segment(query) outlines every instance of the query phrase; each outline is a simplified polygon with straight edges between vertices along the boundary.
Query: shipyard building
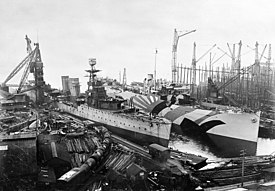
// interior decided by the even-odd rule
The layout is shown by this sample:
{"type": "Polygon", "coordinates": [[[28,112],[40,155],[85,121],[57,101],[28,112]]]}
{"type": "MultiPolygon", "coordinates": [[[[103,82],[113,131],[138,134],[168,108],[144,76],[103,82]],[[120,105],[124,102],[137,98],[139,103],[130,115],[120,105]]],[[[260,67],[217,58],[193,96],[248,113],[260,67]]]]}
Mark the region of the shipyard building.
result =
{"type": "Polygon", "coordinates": [[[71,78],[68,76],[61,76],[62,84],[62,92],[63,92],[70,97],[71,100],[75,100],[80,94],[80,87],[79,78],[71,78]]]}

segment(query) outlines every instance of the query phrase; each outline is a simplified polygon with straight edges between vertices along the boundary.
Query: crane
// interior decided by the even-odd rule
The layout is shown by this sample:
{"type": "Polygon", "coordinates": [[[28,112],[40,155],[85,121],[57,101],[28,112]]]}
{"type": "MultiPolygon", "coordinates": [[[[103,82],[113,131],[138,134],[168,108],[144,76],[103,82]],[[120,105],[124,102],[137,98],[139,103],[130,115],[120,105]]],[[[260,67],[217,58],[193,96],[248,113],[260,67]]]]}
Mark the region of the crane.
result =
{"type": "Polygon", "coordinates": [[[232,61],[230,62],[232,62],[231,67],[231,71],[233,71],[237,69],[238,70],[240,69],[240,65],[241,53],[242,42],[241,41],[237,44],[239,44],[238,55],[237,54],[237,59],[236,61],[235,50],[235,44],[234,42],[233,47],[232,51],[228,42],[227,44],[229,51],[230,54],[229,54],[225,51],[218,47],[218,49],[224,53],[224,55],[226,55],[231,58],[232,61]]]}
{"type": "MultiPolygon", "coordinates": [[[[24,66],[26,67],[22,78],[20,83],[22,87],[23,83],[23,82],[27,76],[28,72],[29,72],[26,68],[30,67],[28,66],[31,61],[33,58],[35,51],[32,51],[32,49],[30,43],[31,43],[30,39],[29,39],[26,34],[25,40],[26,38],[27,44],[27,51],[28,55],[16,66],[4,81],[1,85],[2,87],[3,88],[7,86],[7,82],[11,80],[24,66]]],[[[21,88],[19,84],[20,90],[21,88]]]]}
{"type": "Polygon", "coordinates": [[[196,64],[207,54],[217,45],[215,44],[203,54],[200,58],[196,60],[196,44],[194,41],[193,52],[192,65],[192,69],[193,73],[192,76],[191,95],[194,95],[195,90],[196,78],[196,64]]]}
{"type": "Polygon", "coordinates": [[[175,28],[174,30],[174,39],[172,49],[172,83],[176,82],[177,68],[176,64],[177,60],[177,47],[180,36],[181,37],[196,31],[196,30],[189,31],[183,34],[178,34],[177,30],[175,28]]]}
{"type": "MultiPolygon", "coordinates": [[[[222,85],[218,86],[214,83],[210,77],[208,79],[208,84],[214,89],[216,97],[217,98],[219,94],[220,90],[224,89],[225,88],[232,83],[238,79],[239,79],[240,75],[243,73],[244,73],[245,70],[248,71],[258,63],[255,63],[245,68],[242,68],[241,71],[243,72],[238,72],[237,74],[233,76],[228,80],[224,83],[222,85]]],[[[226,95],[223,93],[224,96],[232,103],[237,106],[239,106],[239,103],[234,100],[234,99],[227,95],[226,95]]]]}
{"type": "MultiPolygon", "coordinates": [[[[212,90],[212,95],[213,97],[217,96],[219,95],[219,91],[223,89],[232,83],[237,80],[240,80],[240,76],[244,74],[245,71],[251,73],[251,81],[257,80],[260,72],[260,64],[261,60],[264,56],[265,51],[267,47],[267,45],[263,48],[263,52],[259,53],[258,48],[258,42],[256,42],[255,49],[252,50],[255,50],[255,63],[245,68],[240,69],[240,46],[239,49],[238,56],[235,62],[234,58],[235,60],[234,49],[236,47],[233,47],[233,51],[231,51],[229,45],[228,45],[231,56],[229,55],[232,59],[232,68],[237,69],[237,73],[232,73],[233,75],[224,83],[219,86],[215,85],[212,81],[213,80],[209,79],[209,86],[211,86],[212,90]],[[215,96],[213,96],[213,92],[216,92],[215,96]]],[[[228,95],[226,95],[224,91],[223,96],[227,98],[229,101],[235,105],[239,106],[239,104],[233,99],[228,95]]],[[[271,59],[271,46],[269,46],[269,54],[267,60],[267,64],[268,70],[269,72],[269,63],[271,59]]],[[[269,79],[267,81],[267,87],[269,87],[269,79]]],[[[271,92],[265,90],[264,94],[266,94],[266,92],[271,92]]],[[[247,98],[245,99],[248,99],[248,95],[247,93],[247,98]]],[[[265,95],[265,97],[268,97],[268,95],[265,95]]],[[[254,99],[258,99],[257,97],[254,99]]],[[[267,75],[268,77],[269,78],[269,75],[267,75]]],[[[268,90],[268,88],[265,89],[268,90]]]]}
{"type": "Polygon", "coordinates": [[[215,44],[203,54],[200,58],[196,60],[196,44],[194,41],[193,55],[192,62],[193,76],[192,80],[192,84],[196,84],[196,64],[207,54],[217,45],[215,44]]]}
{"type": "MultiPolygon", "coordinates": [[[[210,77],[208,79],[208,83],[210,87],[209,90],[209,96],[212,95],[213,95],[213,89],[215,93],[214,92],[216,99],[219,95],[219,91],[240,78],[241,72],[240,70],[244,71],[244,67],[243,69],[240,69],[241,63],[241,49],[242,43],[240,40],[239,45],[237,60],[235,57],[235,45],[233,45],[233,50],[232,52],[228,43],[227,44],[227,45],[229,49],[230,55],[226,53],[226,52],[219,48],[218,49],[222,51],[225,54],[229,56],[232,60],[232,71],[234,71],[234,69],[237,69],[237,73],[224,83],[222,85],[218,86],[215,84],[214,83],[210,77]]],[[[235,105],[239,105],[234,99],[227,95],[223,94],[229,101],[235,105]]],[[[254,64],[251,66],[247,67],[247,70],[249,70],[254,64]]]]}
{"type": "Polygon", "coordinates": [[[259,55],[258,47],[259,43],[258,45],[258,42],[256,42],[255,48],[253,48],[248,45],[246,46],[249,48],[253,51],[255,50],[255,60],[257,60],[257,58],[259,62],[261,62],[261,59],[264,58],[268,60],[270,58],[265,56],[264,57],[264,53],[267,47],[267,43],[265,46],[261,54],[262,55],[259,55]],[[259,56],[261,57],[260,58],[259,60],[258,57],[259,56]]]}
{"type": "Polygon", "coordinates": [[[41,60],[41,56],[39,47],[39,43],[34,43],[35,47],[33,51],[31,45],[31,41],[26,34],[25,38],[27,43],[27,51],[28,55],[16,66],[4,81],[1,85],[1,89],[2,89],[0,92],[3,97],[5,97],[9,96],[7,83],[25,66],[23,74],[19,83],[19,86],[17,90],[17,93],[21,93],[34,89],[36,89],[36,103],[37,101],[41,103],[43,102],[44,92],[42,87],[44,86],[45,82],[44,83],[43,72],[43,64],[41,60]],[[29,73],[33,73],[34,74],[35,82],[35,86],[24,90],[22,89],[24,86],[28,77],[29,73]],[[3,93],[4,90],[8,90],[4,92],[3,93]]]}

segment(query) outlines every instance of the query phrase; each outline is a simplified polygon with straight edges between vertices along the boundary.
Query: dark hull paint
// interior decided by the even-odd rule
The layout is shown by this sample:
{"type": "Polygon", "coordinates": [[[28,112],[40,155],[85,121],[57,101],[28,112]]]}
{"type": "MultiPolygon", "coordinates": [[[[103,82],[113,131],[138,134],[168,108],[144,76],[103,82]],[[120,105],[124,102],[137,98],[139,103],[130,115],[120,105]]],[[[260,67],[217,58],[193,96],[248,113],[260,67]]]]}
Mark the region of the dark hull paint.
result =
{"type": "Polygon", "coordinates": [[[240,155],[240,150],[245,150],[247,156],[255,156],[256,154],[257,144],[258,143],[249,141],[232,138],[217,135],[209,134],[201,130],[201,128],[190,121],[186,121],[185,125],[183,126],[179,126],[175,124],[172,124],[172,128],[171,131],[174,132],[179,135],[186,135],[191,137],[199,141],[203,144],[208,145],[212,151],[211,152],[215,153],[215,155],[222,157],[239,157],[240,155]]]}
{"type": "Polygon", "coordinates": [[[261,127],[260,125],[259,132],[259,137],[264,138],[273,138],[274,140],[275,136],[275,127],[261,127]]]}
{"type": "Polygon", "coordinates": [[[256,155],[257,147],[257,142],[254,142],[237,139],[221,136],[210,134],[208,134],[209,137],[214,143],[221,151],[227,151],[225,152],[224,153],[224,157],[238,157],[240,156],[240,152],[241,150],[245,150],[246,155],[249,156],[254,156],[256,155]]]}
{"type": "Polygon", "coordinates": [[[195,123],[190,120],[186,119],[184,119],[180,126],[176,124],[174,124],[173,122],[171,131],[176,133],[177,134],[181,134],[183,135],[187,133],[190,134],[201,134],[205,133],[205,131],[203,132],[201,128],[202,127],[200,127],[195,123]]]}

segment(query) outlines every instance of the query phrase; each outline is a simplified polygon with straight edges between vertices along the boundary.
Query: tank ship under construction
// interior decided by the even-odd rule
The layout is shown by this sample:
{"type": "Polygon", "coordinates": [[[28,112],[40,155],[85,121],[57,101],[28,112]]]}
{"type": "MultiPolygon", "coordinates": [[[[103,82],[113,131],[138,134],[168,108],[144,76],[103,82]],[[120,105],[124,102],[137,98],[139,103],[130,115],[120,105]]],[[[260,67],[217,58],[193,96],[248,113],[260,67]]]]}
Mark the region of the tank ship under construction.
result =
{"type": "Polygon", "coordinates": [[[107,125],[108,129],[112,132],[130,140],[137,143],[144,145],[148,145],[153,143],[157,143],[163,146],[168,146],[170,135],[172,125],[170,121],[164,118],[159,117],[155,117],[137,112],[132,108],[126,108],[124,103],[126,100],[108,97],[105,89],[101,82],[97,79],[96,74],[99,70],[95,69],[96,60],[91,58],[89,62],[91,69],[85,71],[89,74],[88,88],[85,100],[73,102],[61,101],[60,100],[56,103],[58,108],[62,111],[79,117],[88,119],[93,121],[96,123],[107,125]]]}

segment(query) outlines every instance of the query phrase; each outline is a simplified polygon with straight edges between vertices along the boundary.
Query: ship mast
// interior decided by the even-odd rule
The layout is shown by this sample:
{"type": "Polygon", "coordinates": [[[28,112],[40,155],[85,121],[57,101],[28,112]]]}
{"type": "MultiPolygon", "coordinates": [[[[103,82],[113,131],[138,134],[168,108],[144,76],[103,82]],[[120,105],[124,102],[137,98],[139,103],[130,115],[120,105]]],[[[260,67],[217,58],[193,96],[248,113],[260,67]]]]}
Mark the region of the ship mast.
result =
{"type": "Polygon", "coordinates": [[[92,85],[92,89],[96,84],[96,73],[100,71],[101,70],[96,70],[95,67],[96,63],[96,59],[94,58],[90,58],[89,60],[89,64],[91,68],[90,70],[84,70],[89,73],[89,81],[87,82],[88,88],[88,92],[89,92],[91,88],[90,88],[92,85]]]}

